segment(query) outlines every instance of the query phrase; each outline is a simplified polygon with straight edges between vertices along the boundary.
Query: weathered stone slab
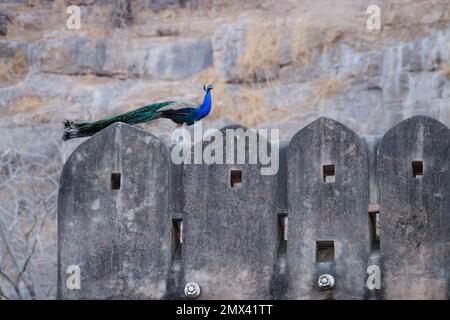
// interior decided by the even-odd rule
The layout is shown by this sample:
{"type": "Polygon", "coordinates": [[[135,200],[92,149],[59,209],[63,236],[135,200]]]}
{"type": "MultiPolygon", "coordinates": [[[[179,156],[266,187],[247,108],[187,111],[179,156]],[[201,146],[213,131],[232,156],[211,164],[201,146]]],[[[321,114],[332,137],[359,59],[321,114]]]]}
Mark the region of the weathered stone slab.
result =
{"type": "Polygon", "coordinates": [[[162,298],[166,292],[166,277],[171,264],[172,226],[170,200],[170,157],[167,147],[158,139],[143,131],[124,124],[118,123],[107,128],[80,145],[73,153],[65,165],[62,173],[58,207],[59,241],[58,278],[58,294],[61,299],[155,299],[162,298]],[[71,265],[79,266],[81,273],[81,289],[69,290],[66,286],[67,277],[66,270],[71,265]]]}
{"type": "MultiPolygon", "coordinates": [[[[260,175],[261,163],[251,164],[246,160],[246,164],[197,164],[185,165],[184,176],[184,195],[183,242],[184,282],[198,282],[202,291],[200,298],[207,299],[267,299],[271,297],[270,287],[275,264],[278,243],[276,206],[274,205],[277,186],[277,175],[260,175]],[[237,177],[234,188],[230,183],[233,177],[237,177]],[[238,173],[241,172],[241,180],[238,173]],[[232,170],[236,170],[233,175],[232,170]]],[[[220,130],[224,135],[227,129],[246,129],[239,126],[228,126],[220,130]]],[[[246,143],[245,153],[248,160],[249,154],[248,143],[246,143]]],[[[243,138],[243,131],[236,134],[243,138]]],[[[237,146],[235,142],[234,147],[235,156],[237,146]]],[[[204,147],[210,142],[204,142],[204,147]]],[[[224,158],[226,148],[224,143],[224,158]]],[[[260,135],[257,139],[263,139],[260,135]]]]}
{"type": "Polygon", "coordinates": [[[319,118],[296,134],[291,140],[287,155],[288,167],[288,201],[289,223],[287,247],[288,288],[287,297],[293,299],[363,299],[365,295],[364,283],[370,247],[369,226],[367,209],[369,201],[368,161],[364,144],[354,132],[340,123],[326,118],[319,118]],[[321,274],[331,274],[335,280],[335,287],[329,290],[319,289],[318,279],[321,274]]]}
{"type": "Polygon", "coordinates": [[[185,38],[174,41],[153,40],[149,42],[114,36],[107,39],[91,39],[87,37],[73,36],[62,39],[51,39],[30,45],[30,62],[35,73],[39,72],[74,75],[94,74],[113,77],[173,80],[178,80],[190,77],[210,66],[213,61],[213,52],[211,41],[206,38],[195,39],[185,38]],[[191,58],[194,51],[197,58],[191,58]]]}
{"type": "Polygon", "coordinates": [[[72,36],[64,39],[51,39],[30,45],[29,56],[33,71],[37,73],[41,72],[73,75],[86,74],[103,74],[103,66],[105,62],[105,54],[106,48],[103,40],[93,40],[85,37],[72,36]]]}
{"type": "Polygon", "coordinates": [[[116,75],[134,78],[139,78],[169,80],[177,80],[189,78],[213,64],[213,52],[211,41],[207,38],[178,38],[174,41],[154,40],[147,42],[139,40],[127,39],[125,42],[123,38],[114,37],[105,41],[106,50],[105,53],[105,62],[102,70],[104,74],[116,75]]]}
{"type": "Polygon", "coordinates": [[[378,156],[378,176],[380,195],[381,248],[382,274],[382,287],[386,299],[449,299],[450,241],[450,130],[440,122],[424,116],[416,116],[402,122],[386,133],[382,140],[378,156]]]}

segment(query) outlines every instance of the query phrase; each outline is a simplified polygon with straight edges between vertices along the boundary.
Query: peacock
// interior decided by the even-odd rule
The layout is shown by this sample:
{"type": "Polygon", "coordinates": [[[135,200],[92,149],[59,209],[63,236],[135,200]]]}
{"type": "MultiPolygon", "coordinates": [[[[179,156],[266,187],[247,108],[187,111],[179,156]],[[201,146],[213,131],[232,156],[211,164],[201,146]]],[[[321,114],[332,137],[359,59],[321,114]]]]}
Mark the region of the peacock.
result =
{"type": "Polygon", "coordinates": [[[205,92],[203,103],[199,106],[191,102],[185,101],[167,101],[154,103],[120,115],[110,117],[93,122],[77,122],[66,120],[63,123],[64,129],[63,140],[67,140],[75,138],[88,137],[98,132],[116,122],[123,122],[132,125],[147,122],[160,118],[166,118],[171,120],[178,125],[192,125],[196,122],[204,118],[210,113],[212,105],[211,90],[215,87],[211,82],[208,86],[202,85],[205,92]]]}

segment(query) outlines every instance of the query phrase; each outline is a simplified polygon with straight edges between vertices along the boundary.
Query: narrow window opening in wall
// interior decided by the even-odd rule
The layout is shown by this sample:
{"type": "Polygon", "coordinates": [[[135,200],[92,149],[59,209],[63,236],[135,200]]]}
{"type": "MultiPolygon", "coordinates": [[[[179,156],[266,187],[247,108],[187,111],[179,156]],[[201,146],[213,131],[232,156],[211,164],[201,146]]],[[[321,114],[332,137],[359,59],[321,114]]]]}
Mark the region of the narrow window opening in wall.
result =
{"type": "Polygon", "coordinates": [[[415,178],[418,178],[423,176],[423,161],[417,160],[416,161],[412,161],[412,165],[413,175],[415,178]]]}
{"type": "Polygon", "coordinates": [[[111,173],[111,189],[114,190],[119,190],[121,187],[121,173],[111,173]]]}
{"type": "Polygon", "coordinates": [[[173,219],[173,237],[174,247],[176,248],[183,243],[183,220],[181,219],[173,219]]]}
{"type": "Polygon", "coordinates": [[[279,214],[278,215],[278,221],[280,233],[280,240],[283,241],[287,241],[288,239],[288,219],[287,214],[283,213],[279,214]]]}
{"type": "Polygon", "coordinates": [[[278,223],[277,227],[278,233],[278,246],[277,251],[276,274],[280,276],[286,274],[287,270],[287,254],[288,222],[288,218],[286,213],[278,213],[277,217],[278,223]]]}
{"type": "Polygon", "coordinates": [[[372,247],[376,249],[379,248],[380,244],[380,228],[379,215],[379,211],[373,211],[369,213],[370,232],[372,239],[372,247]]]}
{"type": "Polygon", "coordinates": [[[334,164],[331,164],[327,165],[323,165],[323,182],[330,183],[334,183],[335,181],[335,166],[334,164]]]}
{"type": "Polygon", "coordinates": [[[334,260],[334,241],[326,241],[320,240],[322,241],[316,241],[316,262],[320,263],[321,262],[333,262],[334,260]]]}
{"type": "Polygon", "coordinates": [[[231,170],[230,173],[230,186],[233,188],[237,188],[242,186],[242,170],[231,170]]]}

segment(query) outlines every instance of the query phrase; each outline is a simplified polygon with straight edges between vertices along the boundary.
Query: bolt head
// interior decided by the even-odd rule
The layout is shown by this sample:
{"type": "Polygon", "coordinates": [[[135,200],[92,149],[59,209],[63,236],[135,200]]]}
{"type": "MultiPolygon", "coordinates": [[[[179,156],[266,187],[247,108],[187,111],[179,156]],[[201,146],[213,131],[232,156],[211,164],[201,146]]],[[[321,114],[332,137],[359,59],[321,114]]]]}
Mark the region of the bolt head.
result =
{"type": "Polygon", "coordinates": [[[200,291],[200,287],[197,283],[193,282],[189,282],[191,283],[187,283],[185,286],[184,292],[186,297],[192,299],[196,298],[200,295],[201,289],[200,291]]]}
{"type": "Polygon", "coordinates": [[[321,289],[326,290],[333,288],[334,286],[335,281],[333,276],[329,274],[323,274],[321,275],[320,275],[318,280],[318,284],[321,289]]]}

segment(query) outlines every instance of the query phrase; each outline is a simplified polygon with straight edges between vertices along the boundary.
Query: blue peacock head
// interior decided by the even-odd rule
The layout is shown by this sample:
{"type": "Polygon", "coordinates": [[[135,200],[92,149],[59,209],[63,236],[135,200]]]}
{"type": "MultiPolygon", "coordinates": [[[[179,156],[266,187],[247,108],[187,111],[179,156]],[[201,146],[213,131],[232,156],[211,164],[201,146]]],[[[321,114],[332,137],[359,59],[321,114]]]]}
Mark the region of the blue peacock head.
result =
{"type": "Polygon", "coordinates": [[[212,82],[208,84],[208,85],[207,87],[204,83],[203,87],[204,91],[208,91],[207,92],[212,90],[214,88],[214,84],[212,82]]]}

